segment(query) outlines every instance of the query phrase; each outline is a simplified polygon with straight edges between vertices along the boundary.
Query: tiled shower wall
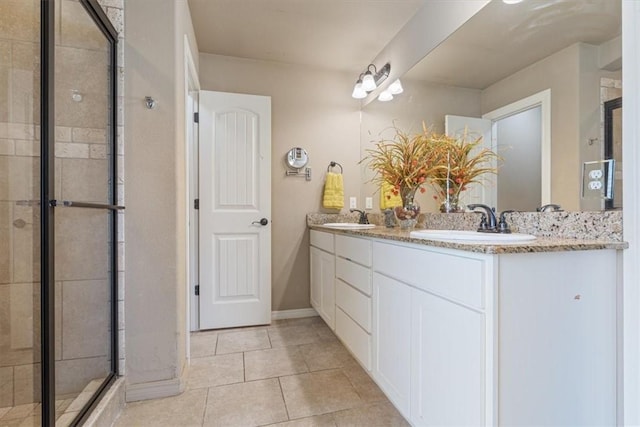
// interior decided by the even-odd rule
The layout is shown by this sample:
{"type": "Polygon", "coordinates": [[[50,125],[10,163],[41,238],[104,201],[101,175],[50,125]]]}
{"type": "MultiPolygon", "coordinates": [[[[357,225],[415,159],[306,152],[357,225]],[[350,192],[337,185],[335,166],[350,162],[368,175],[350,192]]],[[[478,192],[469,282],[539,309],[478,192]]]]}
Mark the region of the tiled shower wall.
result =
{"type": "Polygon", "coordinates": [[[39,380],[39,362],[40,357],[39,340],[39,210],[33,201],[39,198],[39,164],[38,151],[40,66],[39,53],[39,2],[35,0],[1,0],[0,5],[0,19],[3,23],[0,27],[0,237],[0,341],[0,408],[30,403],[39,398],[39,390],[35,385],[39,380]]]}
{"type": "MultiPolygon", "coordinates": [[[[39,53],[39,0],[0,0],[0,14],[4,23],[0,27],[0,232],[3,237],[0,241],[0,408],[39,401],[39,241],[39,207],[34,203],[39,193],[39,53]]],[[[57,389],[60,395],[77,395],[92,378],[104,377],[108,363],[108,271],[107,251],[108,229],[106,213],[81,209],[58,209],[56,217],[56,341],[55,346],[57,389]]],[[[94,73],[105,74],[107,59],[94,34],[78,23],[86,21],[86,13],[79,2],[72,0],[57,1],[56,91],[56,145],[55,149],[56,197],[60,199],[106,202],[107,187],[104,181],[107,165],[105,88],[91,86],[96,79],[82,79],[94,73]],[[83,96],[80,104],[72,99],[73,88],[83,96]]],[[[118,204],[124,203],[123,139],[123,42],[119,46],[118,93],[118,204]]],[[[120,213],[119,254],[119,306],[120,366],[124,366],[124,274],[124,240],[123,229],[124,215],[120,213]]],[[[99,1],[123,39],[123,0],[99,1]]]]}

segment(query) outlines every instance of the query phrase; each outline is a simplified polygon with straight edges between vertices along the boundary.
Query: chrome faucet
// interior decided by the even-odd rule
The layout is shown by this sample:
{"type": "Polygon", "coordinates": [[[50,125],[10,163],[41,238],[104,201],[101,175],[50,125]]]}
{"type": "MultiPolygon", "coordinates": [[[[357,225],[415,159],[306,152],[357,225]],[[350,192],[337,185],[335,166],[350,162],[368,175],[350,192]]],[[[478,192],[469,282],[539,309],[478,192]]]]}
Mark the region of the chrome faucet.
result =
{"type": "Polygon", "coordinates": [[[536,209],[537,212],[545,212],[549,210],[551,210],[554,212],[558,212],[562,211],[561,206],[557,204],[546,204],[536,209]]]}
{"type": "Polygon", "coordinates": [[[350,212],[357,212],[360,214],[358,222],[360,224],[369,224],[369,220],[368,219],[367,214],[365,211],[356,209],[350,209],[350,212]]]}
{"type": "Polygon", "coordinates": [[[477,231],[482,232],[497,232],[497,220],[495,214],[494,208],[489,207],[488,205],[482,204],[467,204],[468,209],[473,210],[480,208],[486,212],[482,214],[481,222],[477,231]]]}

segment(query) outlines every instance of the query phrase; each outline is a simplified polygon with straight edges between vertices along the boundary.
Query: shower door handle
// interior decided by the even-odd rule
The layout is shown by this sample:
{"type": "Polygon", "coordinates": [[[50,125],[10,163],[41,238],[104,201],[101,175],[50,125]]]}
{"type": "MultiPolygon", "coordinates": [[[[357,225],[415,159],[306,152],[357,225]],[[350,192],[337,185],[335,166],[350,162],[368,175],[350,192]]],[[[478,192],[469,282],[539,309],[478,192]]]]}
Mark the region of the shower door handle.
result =
{"type": "Polygon", "coordinates": [[[55,200],[50,200],[49,205],[52,207],[56,207],[60,206],[67,207],[86,208],[97,209],[120,210],[124,210],[125,208],[124,206],[107,204],[94,203],[80,202],[64,200],[63,201],[55,200]]]}

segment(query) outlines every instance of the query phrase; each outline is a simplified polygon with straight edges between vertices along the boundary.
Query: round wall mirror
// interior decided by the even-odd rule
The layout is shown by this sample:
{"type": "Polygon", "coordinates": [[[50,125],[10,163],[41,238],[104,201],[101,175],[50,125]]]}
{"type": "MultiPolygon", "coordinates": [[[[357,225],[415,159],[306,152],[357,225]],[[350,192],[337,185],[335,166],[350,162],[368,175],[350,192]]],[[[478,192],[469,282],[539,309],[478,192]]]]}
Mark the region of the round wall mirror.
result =
{"type": "Polygon", "coordinates": [[[308,162],[308,156],[307,151],[299,147],[295,147],[288,151],[286,158],[286,161],[289,167],[296,169],[300,169],[306,166],[308,162]]]}

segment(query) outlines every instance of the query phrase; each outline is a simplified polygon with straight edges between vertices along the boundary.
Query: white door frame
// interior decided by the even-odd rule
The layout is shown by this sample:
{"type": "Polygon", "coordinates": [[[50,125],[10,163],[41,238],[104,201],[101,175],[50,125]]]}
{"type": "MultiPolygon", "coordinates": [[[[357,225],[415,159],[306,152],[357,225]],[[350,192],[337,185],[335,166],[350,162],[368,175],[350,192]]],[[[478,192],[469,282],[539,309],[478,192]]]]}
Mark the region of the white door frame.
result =
{"type": "Polygon", "coordinates": [[[198,298],[195,294],[195,288],[198,277],[197,262],[198,254],[197,250],[198,246],[197,212],[193,208],[193,200],[198,197],[197,189],[198,175],[197,165],[198,137],[197,125],[194,121],[193,113],[198,111],[198,101],[197,96],[200,86],[197,70],[192,56],[188,36],[184,35],[184,76],[185,134],[184,138],[185,144],[185,186],[187,193],[187,202],[185,208],[187,221],[185,225],[186,229],[186,258],[187,262],[186,303],[187,350],[186,348],[187,359],[190,359],[190,331],[198,330],[198,298]]]}
{"type": "MultiPolygon", "coordinates": [[[[495,130],[495,123],[500,120],[526,110],[539,106],[541,107],[541,206],[551,203],[551,89],[547,89],[530,96],[497,109],[483,115],[482,118],[491,120],[493,123],[493,138],[492,145],[495,145],[495,137],[497,133],[495,130]]],[[[493,146],[492,149],[495,151],[497,147],[493,146]]]]}

